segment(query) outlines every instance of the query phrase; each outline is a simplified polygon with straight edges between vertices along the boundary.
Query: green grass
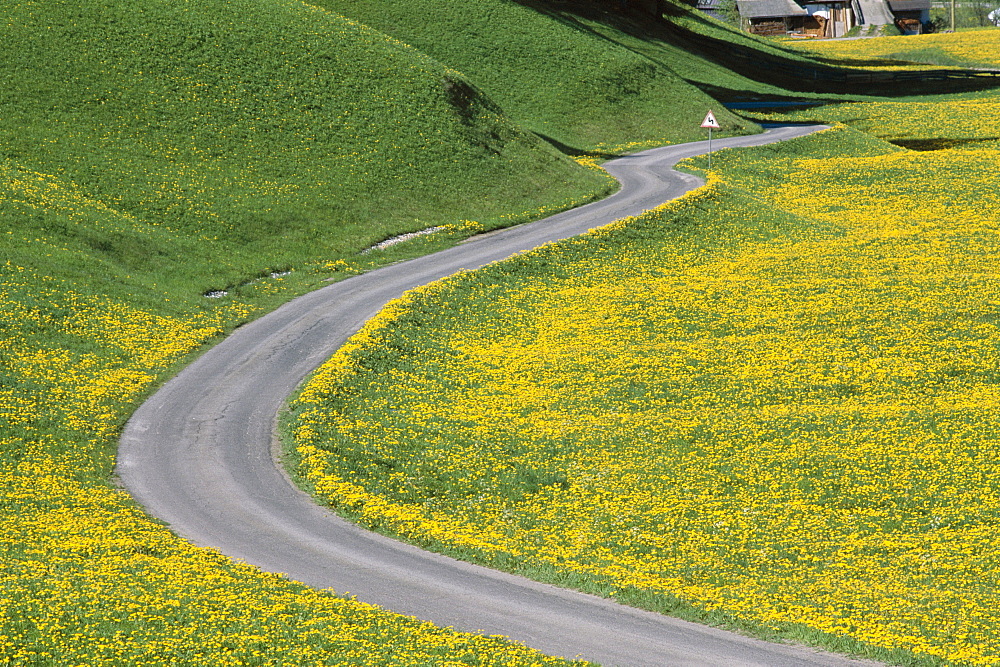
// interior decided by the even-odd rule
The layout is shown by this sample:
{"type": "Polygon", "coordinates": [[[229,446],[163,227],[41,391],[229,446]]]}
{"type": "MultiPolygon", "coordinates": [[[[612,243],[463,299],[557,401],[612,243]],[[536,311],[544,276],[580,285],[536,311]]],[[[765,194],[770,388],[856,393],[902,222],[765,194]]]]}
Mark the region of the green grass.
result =
{"type": "Polygon", "coordinates": [[[798,99],[832,102],[950,91],[960,84],[945,82],[866,85],[846,84],[835,79],[847,68],[881,67],[890,64],[884,60],[841,60],[816,56],[777,41],[755,37],[704,15],[679,2],[667,2],[667,14],[660,20],[638,11],[620,12],[613,3],[591,0],[568,3],[549,0],[494,1],[424,0],[417,2],[395,0],[373,3],[356,0],[321,0],[320,4],[374,26],[460,70],[524,126],[569,154],[660,142],[704,139],[699,125],[708,106],[716,112],[726,133],[742,134],[754,129],[753,119],[724,110],[719,103],[774,99],[798,99]]]}
{"type": "MultiPolygon", "coordinates": [[[[710,105],[731,133],[753,131],[756,124],[724,111],[705,93],[787,94],[689,51],[675,39],[673,25],[791,59],[781,48],[738,35],[680,12],[665,26],[646,18],[608,14],[599,4],[455,3],[385,3],[369,28],[328,11],[288,0],[137,0],[133,2],[40,0],[0,6],[0,302],[0,482],[0,597],[17,603],[0,620],[0,660],[54,664],[223,663],[237,655],[264,665],[306,653],[332,661],[367,641],[377,645],[383,662],[501,664],[497,646],[443,634],[419,640],[425,661],[406,647],[417,626],[354,608],[326,592],[310,591],[194,549],[142,514],[111,480],[117,433],[136,405],[192,356],[247,320],[332,279],[452,244],[471,233],[521,222],[601,196],[611,189],[607,179],[565,157],[587,151],[600,156],[629,146],[704,137],[697,125],[710,105]],[[367,255],[360,251],[387,237],[441,224],[449,230],[367,255]],[[217,597],[227,589],[246,604],[220,604],[217,597]],[[218,300],[202,296],[218,289],[229,293],[218,300]],[[309,641],[299,641],[298,628],[309,627],[309,641]]],[[[372,7],[356,2],[336,5],[359,15],[372,7]]],[[[513,651],[507,664],[531,662],[529,654],[513,651]]]]}
{"type": "Polygon", "coordinates": [[[470,218],[491,226],[503,224],[501,216],[559,202],[597,197],[607,191],[606,183],[512,123],[502,110],[454,71],[391,38],[324,11],[289,2],[144,2],[127,8],[116,2],[89,2],[86,8],[54,2],[12,5],[3,10],[6,61],[0,93],[0,144],[7,167],[46,173],[122,215],[134,216],[139,227],[161,230],[130,250],[124,239],[79,244],[90,252],[128,264],[138,260],[148,270],[188,265],[183,283],[197,291],[233,286],[270,270],[301,264],[306,259],[337,259],[401,232],[470,218]],[[189,280],[198,261],[204,262],[198,281],[189,280]]]}
{"type": "Polygon", "coordinates": [[[967,67],[980,65],[980,63],[970,62],[964,59],[949,55],[939,48],[930,47],[930,48],[909,49],[893,53],[887,53],[884,58],[900,62],[907,62],[920,63],[945,67],[967,67]]]}
{"type": "Polygon", "coordinates": [[[472,231],[519,222],[606,194],[610,183],[514,123],[501,108],[454,71],[392,38],[322,10],[283,0],[121,3],[49,1],[5,4],[0,10],[0,107],[0,416],[0,599],[0,664],[223,664],[239,659],[255,665],[309,659],[341,664],[371,661],[418,664],[536,664],[539,656],[507,644],[437,630],[285,581],[195,549],[141,513],[111,479],[117,434],[133,408],[192,355],[242,322],[330,279],[454,242],[472,231]],[[459,229],[368,256],[359,251],[390,236],[440,224],[459,229]],[[207,299],[204,292],[228,289],[226,298],[207,299]],[[219,604],[227,590],[243,604],[219,604]]]}
{"type": "MultiPolygon", "coordinates": [[[[755,125],[725,111],[690,79],[684,49],[670,46],[662,22],[644,16],[623,16],[612,10],[614,4],[597,2],[563,3],[480,0],[391,0],[375,3],[358,0],[321,0],[317,3],[386,32],[459,70],[511,114],[520,124],[571,153],[656,140],[681,141],[703,139],[700,123],[707,108],[713,107],[726,132],[741,134],[757,131],[755,125]]],[[[707,65],[713,71],[723,75],[722,67],[707,65]]]]}
{"type": "MultiPolygon", "coordinates": [[[[856,555],[889,572],[935,539],[947,542],[955,533],[919,524],[931,508],[951,507],[966,492],[992,498],[992,482],[962,488],[954,497],[934,491],[953,472],[946,462],[952,441],[933,465],[902,445],[921,438],[919,408],[883,435],[902,448],[885,459],[864,450],[855,392],[886,393],[871,405],[889,404],[895,392],[962,392],[961,379],[903,380],[911,368],[936,362],[909,357],[910,327],[930,327],[932,338],[952,329],[960,340],[991,312],[992,296],[972,297],[970,306],[927,308],[919,286],[899,269],[923,256],[918,234],[895,234],[895,209],[917,185],[908,152],[868,134],[845,130],[784,144],[715,156],[726,183],[686,202],[612,230],[554,245],[414,293],[404,307],[366,332],[365,343],[319,377],[284,432],[304,427],[302,443],[313,447],[299,473],[326,489],[349,489],[324,499],[362,524],[433,549],[653,609],[774,639],[802,641],[901,665],[943,664],[966,649],[950,630],[964,622],[962,596],[989,610],[993,567],[976,559],[986,546],[974,533],[942,562],[968,553],[969,582],[960,573],[946,584],[914,577],[913,589],[894,597],[872,592],[849,577],[842,590],[875,606],[884,625],[861,638],[821,628],[868,622],[863,602],[828,608],[787,588],[771,620],[757,616],[767,596],[752,597],[761,580],[800,581],[825,595],[841,586],[829,572],[857,567],[852,555],[839,563],[837,553],[860,532],[871,541],[856,555]],[[869,199],[865,215],[840,206],[777,203],[776,187],[816,178],[801,161],[839,158],[838,182],[862,191],[873,180],[896,198],[890,208],[869,199]],[[907,357],[884,385],[872,380],[860,388],[823,376],[869,343],[887,357],[907,357]],[[839,525],[841,505],[884,518],[886,524],[833,539],[799,519],[803,506],[833,508],[831,525],[839,525]],[[805,363],[812,354],[823,359],[794,380],[760,384],[747,378],[773,366],[767,351],[788,346],[791,357],[774,356],[773,365],[805,363]],[[742,525],[758,512],[774,514],[773,528],[745,530],[729,541],[719,526],[742,525]],[[780,459],[798,446],[803,454],[768,471],[748,451],[761,444],[780,459]],[[792,526],[827,549],[813,566],[792,526]],[[689,543],[696,558],[674,568],[688,548],[677,546],[700,521],[707,531],[689,543]],[[671,582],[630,584],[630,577],[641,566],[671,582]],[[786,605],[817,613],[808,623],[794,623],[786,605]],[[762,284],[759,304],[745,297],[746,281],[762,284]],[[929,479],[901,472],[911,465],[935,470],[929,479]],[[773,536],[779,556],[755,560],[773,536]],[[793,414],[765,426],[769,407],[793,414]],[[866,495],[874,478],[885,493],[878,502],[866,495]],[[831,310],[807,304],[840,293],[831,310]],[[947,610],[921,602],[935,596],[951,601],[947,610]],[[826,408],[843,404],[844,413],[833,419],[826,408]],[[815,273],[799,268],[816,259],[815,273]],[[893,179],[908,185],[892,192],[893,179]]],[[[991,418],[967,424],[968,449],[987,470],[992,459],[991,418]]],[[[986,226],[982,243],[950,258],[974,266],[960,276],[982,275],[982,256],[996,243],[986,226]]],[[[992,655],[997,642],[983,622],[968,655],[992,655]]],[[[949,202],[948,187],[924,180],[925,203],[949,202]]],[[[976,223],[964,218],[940,227],[957,242],[980,234],[951,228],[976,223]]],[[[966,521],[996,509],[988,502],[962,508],[966,521]]],[[[952,168],[976,171],[956,154],[952,168]]],[[[885,574],[884,582],[911,582],[900,574],[885,574]]],[[[871,428],[880,433],[883,417],[874,414],[871,428]]],[[[995,378],[984,368],[986,390],[995,378]]]]}

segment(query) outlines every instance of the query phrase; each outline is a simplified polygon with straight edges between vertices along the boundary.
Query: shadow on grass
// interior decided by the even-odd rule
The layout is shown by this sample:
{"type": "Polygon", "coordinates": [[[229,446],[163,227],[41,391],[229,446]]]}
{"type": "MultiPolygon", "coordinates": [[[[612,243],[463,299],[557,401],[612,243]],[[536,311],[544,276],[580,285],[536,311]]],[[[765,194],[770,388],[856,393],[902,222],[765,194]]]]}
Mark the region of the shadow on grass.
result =
{"type": "Polygon", "coordinates": [[[623,10],[618,0],[514,0],[573,28],[617,45],[668,68],[672,65],[592,27],[597,23],[645,42],[657,42],[687,51],[753,81],[781,87],[791,92],[870,95],[894,97],[976,91],[1000,88],[1000,76],[980,71],[933,70],[902,72],[877,68],[906,63],[884,58],[848,61],[813,56],[780,44],[755,44],[749,34],[743,42],[717,37],[728,28],[687,6],[665,2],[663,16],[658,18],[631,4],[623,10]],[[695,29],[682,26],[677,19],[683,16],[695,29]]]}
{"type": "Polygon", "coordinates": [[[937,138],[927,139],[900,139],[889,141],[894,145],[914,151],[935,151],[1000,141],[1000,137],[985,137],[987,138],[965,139],[937,138]]]}
{"type": "Polygon", "coordinates": [[[533,132],[538,137],[547,142],[565,155],[573,157],[583,156],[600,159],[611,159],[619,156],[620,154],[616,153],[592,150],[587,150],[570,146],[556,139],[541,133],[533,132]]]}

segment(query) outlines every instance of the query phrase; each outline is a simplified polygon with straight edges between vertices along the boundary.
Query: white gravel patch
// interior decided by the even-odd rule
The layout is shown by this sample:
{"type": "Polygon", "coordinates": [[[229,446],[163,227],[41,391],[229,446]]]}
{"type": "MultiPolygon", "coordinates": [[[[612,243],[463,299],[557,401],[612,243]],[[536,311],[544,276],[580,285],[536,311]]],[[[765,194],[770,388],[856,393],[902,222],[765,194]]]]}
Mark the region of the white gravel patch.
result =
{"type": "Polygon", "coordinates": [[[382,250],[393,245],[409,240],[416,237],[431,234],[444,229],[442,226],[436,226],[415,232],[403,234],[386,240],[376,244],[362,251],[363,255],[375,250],[382,250]]]}

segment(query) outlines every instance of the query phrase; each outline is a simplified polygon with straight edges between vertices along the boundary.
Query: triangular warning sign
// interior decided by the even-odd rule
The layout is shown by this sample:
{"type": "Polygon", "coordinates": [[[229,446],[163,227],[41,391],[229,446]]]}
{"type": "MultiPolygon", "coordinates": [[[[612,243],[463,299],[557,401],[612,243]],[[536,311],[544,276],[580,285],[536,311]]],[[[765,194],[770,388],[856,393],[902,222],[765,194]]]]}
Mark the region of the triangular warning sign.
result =
{"type": "Polygon", "coordinates": [[[702,128],[720,129],[721,127],[715,117],[711,110],[709,110],[706,116],[701,125],[702,128]]]}

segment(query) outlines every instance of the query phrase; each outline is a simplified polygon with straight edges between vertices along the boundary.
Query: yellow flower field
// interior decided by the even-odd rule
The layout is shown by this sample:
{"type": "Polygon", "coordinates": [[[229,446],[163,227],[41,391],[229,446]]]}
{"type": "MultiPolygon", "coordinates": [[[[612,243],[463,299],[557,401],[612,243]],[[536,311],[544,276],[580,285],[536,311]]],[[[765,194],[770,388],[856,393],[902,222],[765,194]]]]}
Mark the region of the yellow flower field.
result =
{"type": "Polygon", "coordinates": [[[929,52],[937,52],[951,59],[972,65],[1000,67],[1000,28],[984,28],[954,33],[939,33],[914,36],[892,36],[852,40],[790,40],[786,43],[826,57],[830,57],[863,60],[874,58],[901,60],[913,59],[920,63],[929,52]]]}
{"type": "MultiPolygon", "coordinates": [[[[797,627],[963,665],[1000,663],[1000,563],[993,554],[1000,535],[1000,410],[1000,292],[996,264],[1000,241],[1000,147],[981,126],[973,147],[912,152],[839,128],[798,142],[798,148],[721,153],[711,185],[645,216],[408,294],[370,324],[307,385],[297,402],[297,437],[305,471],[321,496],[373,526],[489,559],[506,556],[595,582],[615,595],[676,597],[703,610],[775,628],[797,627]]],[[[952,137],[930,108],[913,105],[903,123],[910,131],[952,137]]],[[[854,119],[864,112],[892,115],[894,106],[852,107],[854,119]]]]}
{"type": "MultiPolygon", "coordinates": [[[[255,308],[232,298],[206,306],[200,294],[176,304],[150,284],[125,287],[96,280],[106,268],[95,261],[82,267],[89,281],[76,282],[6,260],[0,264],[0,498],[0,665],[353,665],[387,664],[510,665],[568,664],[498,638],[459,633],[338,596],[334,591],[317,591],[191,545],[137,509],[128,494],[108,484],[118,431],[131,408],[178,361],[252,313],[255,308]],[[143,299],[159,303],[151,310],[135,305],[143,299]],[[94,292],[96,288],[119,291],[116,296],[94,292]]],[[[30,235],[26,223],[9,226],[0,237],[5,251],[55,264],[58,271],[70,271],[87,257],[57,230],[111,240],[134,234],[141,239],[155,232],[57,177],[0,164],[0,212],[15,220],[43,220],[30,235]]],[[[256,287],[262,292],[273,289],[277,279],[256,287]]]]}
{"type": "Polygon", "coordinates": [[[68,664],[105,665],[364,665],[377,664],[519,665],[566,664],[497,638],[463,634],[390,613],[376,607],[301,586],[183,542],[130,506],[125,493],[75,480],[79,470],[44,453],[40,447],[27,452],[19,466],[0,468],[1,500],[9,513],[0,526],[5,565],[0,572],[0,665],[68,664]]]}

